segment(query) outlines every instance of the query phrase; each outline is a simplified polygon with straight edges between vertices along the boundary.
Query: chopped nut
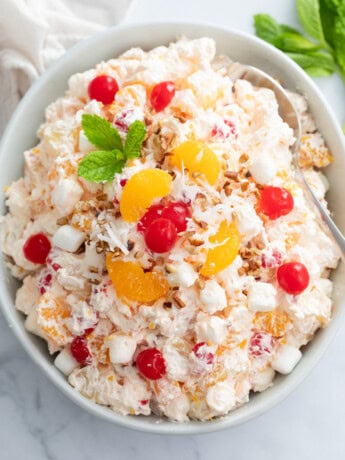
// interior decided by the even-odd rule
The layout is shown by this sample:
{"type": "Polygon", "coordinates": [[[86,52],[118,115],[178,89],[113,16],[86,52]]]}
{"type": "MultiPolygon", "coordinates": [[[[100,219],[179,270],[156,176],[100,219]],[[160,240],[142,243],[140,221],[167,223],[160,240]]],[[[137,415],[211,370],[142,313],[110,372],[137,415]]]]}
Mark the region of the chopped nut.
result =
{"type": "Polygon", "coordinates": [[[156,259],[156,261],[155,261],[157,265],[163,265],[164,261],[164,258],[160,256],[159,255],[156,259]]]}
{"type": "Polygon", "coordinates": [[[68,224],[69,220],[68,217],[65,216],[65,217],[58,218],[56,222],[57,224],[58,225],[62,225],[60,226],[68,224]]]}
{"type": "Polygon", "coordinates": [[[134,256],[136,259],[140,259],[144,256],[144,252],[142,251],[137,251],[134,255],[134,256]]]}
{"type": "Polygon", "coordinates": [[[246,270],[242,267],[241,266],[238,270],[239,277],[240,276],[242,276],[246,274],[246,270]]]}
{"type": "Polygon", "coordinates": [[[168,309],[172,308],[172,302],[166,301],[168,302],[164,302],[163,304],[163,308],[167,308],[168,309]]]}
{"type": "Polygon", "coordinates": [[[94,266],[90,266],[89,269],[90,272],[93,273],[98,273],[98,268],[94,266]]]}
{"type": "Polygon", "coordinates": [[[236,180],[238,177],[238,173],[235,171],[225,171],[224,174],[225,177],[231,179],[236,180]]]}
{"type": "Polygon", "coordinates": [[[175,303],[176,303],[179,308],[181,308],[185,307],[186,304],[185,303],[177,294],[178,293],[175,293],[172,298],[175,303]]]}
{"type": "Polygon", "coordinates": [[[243,153],[239,158],[239,162],[242,163],[246,162],[247,160],[248,162],[249,156],[245,153],[243,153]]]}
{"type": "Polygon", "coordinates": [[[223,188],[226,195],[226,196],[230,196],[232,192],[232,186],[229,184],[228,184],[223,187],[223,188]]]}
{"type": "Polygon", "coordinates": [[[129,240],[128,239],[127,246],[128,251],[130,251],[134,248],[134,244],[135,245],[133,241],[129,240]]]}
{"type": "Polygon", "coordinates": [[[175,273],[177,272],[177,268],[174,265],[170,264],[166,264],[165,268],[168,273],[175,273]]]}
{"type": "Polygon", "coordinates": [[[98,285],[102,282],[98,279],[89,279],[89,281],[90,283],[96,285],[98,285]]]}
{"type": "Polygon", "coordinates": [[[201,279],[197,279],[195,283],[196,287],[200,289],[204,289],[205,285],[205,281],[201,279]]]}
{"type": "Polygon", "coordinates": [[[206,222],[202,221],[201,221],[194,219],[195,222],[203,229],[207,228],[208,226],[208,224],[206,222]]]}
{"type": "Polygon", "coordinates": [[[197,247],[198,247],[204,244],[204,241],[195,239],[189,239],[189,242],[192,246],[197,247]]]}
{"type": "Polygon", "coordinates": [[[246,182],[242,182],[240,188],[241,186],[241,189],[243,192],[247,190],[249,186],[249,182],[247,180],[246,182]]]}

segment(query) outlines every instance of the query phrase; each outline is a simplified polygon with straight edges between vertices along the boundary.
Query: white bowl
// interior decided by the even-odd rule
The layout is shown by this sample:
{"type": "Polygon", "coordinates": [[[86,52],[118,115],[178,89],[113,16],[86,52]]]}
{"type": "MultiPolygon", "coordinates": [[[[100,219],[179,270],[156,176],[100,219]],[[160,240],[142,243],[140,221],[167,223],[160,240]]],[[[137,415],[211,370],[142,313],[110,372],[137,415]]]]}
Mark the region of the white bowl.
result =
{"type": "MultiPolygon", "coordinates": [[[[223,53],[238,61],[259,67],[282,81],[285,87],[300,92],[306,96],[318,127],[324,136],[335,158],[335,162],[327,171],[331,187],[328,199],[337,224],[345,229],[345,217],[343,206],[345,167],[345,147],[342,132],[331,110],[315,85],[300,68],[279,51],[255,37],[236,31],[203,24],[177,23],[154,23],[142,25],[128,25],[112,28],[80,43],[70,50],[43,75],[24,97],[14,114],[3,137],[0,149],[0,214],[5,212],[3,191],[5,186],[23,175],[23,151],[36,143],[36,131],[43,119],[45,107],[64,93],[69,76],[92,67],[100,61],[115,57],[130,47],[137,46],[149,49],[159,45],[167,44],[182,33],[190,38],[209,36],[216,40],[218,53],[223,53]]],[[[273,387],[260,394],[252,395],[249,402],[226,416],[209,422],[193,422],[178,424],[153,417],[133,416],[123,416],[86,399],[69,385],[66,379],[54,366],[45,342],[24,330],[23,315],[15,310],[14,301],[18,283],[10,276],[3,261],[0,265],[0,302],[8,323],[28,353],[56,386],[73,401],[91,413],[119,425],[143,431],[170,434],[195,434],[215,431],[235,426],[263,413],[287,396],[309,373],[322,356],[338,329],[345,306],[345,287],[343,282],[344,266],[339,267],[333,275],[335,285],[333,319],[327,328],[318,332],[311,344],[305,349],[302,360],[290,375],[276,378],[273,387]]],[[[328,391],[325,387],[319,391],[328,391]]]]}

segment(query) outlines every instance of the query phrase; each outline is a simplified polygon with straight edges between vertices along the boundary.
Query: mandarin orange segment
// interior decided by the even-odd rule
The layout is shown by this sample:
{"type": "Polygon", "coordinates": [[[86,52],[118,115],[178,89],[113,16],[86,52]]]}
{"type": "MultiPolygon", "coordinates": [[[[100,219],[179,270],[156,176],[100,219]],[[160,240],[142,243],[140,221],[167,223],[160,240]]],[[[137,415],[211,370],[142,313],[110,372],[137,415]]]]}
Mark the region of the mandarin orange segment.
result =
{"type": "Polygon", "coordinates": [[[274,337],[278,338],[283,336],[286,331],[287,327],[291,322],[289,315],[283,311],[277,310],[266,312],[256,312],[254,319],[254,326],[256,330],[265,332],[269,334],[274,337]]]}
{"type": "Polygon", "coordinates": [[[214,185],[219,175],[221,167],[220,163],[215,153],[204,143],[200,141],[186,141],[173,150],[170,160],[172,166],[176,166],[180,169],[187,168],[190,174],[197,173],[203,174],[206,178],[210,185],[214,185]]]}
{"type": "Polygon", "coordinates": [[[200,273],[205,276],[209,277],[215,275],[230,265],[234,260],[238,254],[241,240],[240,234],[235,223],[233,221],[230,225],[224,220],[220,225],[217,233],[213,235],[209,238],[209,242],[214,244],[214,246],[208,250],[205,263],[201,269],[200,273]]]}
{"type": "Polygon", "coordinates": [[[171,188],[172,178],[167,172],[159,169],[146,169],[134,174],[125,184],[120,202],[120,211],[124,220],[128,222],[138,222],[156,198],[161,198],[169,194],[171,188]]]}
{"type": "Polygon", "coordinates": [[[166,295],[169,289],[169,285],[166,279],[160,273],[152,272],[145,273],[139,264],[132,262],[125,262],[114,259],[112,254],[108,253],[106,260],[106,266],[110,277],[118,295],[121,299],[134,301],[142,303],[148,303],[153,302],[166,295]]]}

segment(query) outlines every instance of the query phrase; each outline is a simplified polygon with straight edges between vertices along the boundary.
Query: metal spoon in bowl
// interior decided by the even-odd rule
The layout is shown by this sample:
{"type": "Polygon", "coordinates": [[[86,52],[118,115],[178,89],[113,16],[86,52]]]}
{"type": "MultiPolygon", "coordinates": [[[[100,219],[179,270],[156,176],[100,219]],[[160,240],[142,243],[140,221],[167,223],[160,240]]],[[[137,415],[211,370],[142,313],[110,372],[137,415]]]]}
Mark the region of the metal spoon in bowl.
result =
{"type": "Polygon", "coordinates": [[[293,129],[295,141],[291,148],[292,155],[296,178],[303,187],[306,194],[307,198],[311,199],[319,212],[323,223],[328,229],[339,249],[342,260],[345,262],[345,238],[318,199],[306,180],[299,164],[299,152],[301,136],[301,126],[297,112],[294,106],[286,92],[279,83],[267,74],[259,69],[252,66],[233,63],[229,68],[228,75],[234,81],[238,79],[246,80],[257,87],[262,87],[270,89],[275,93],[279,108],[279,114],[283,120],[293,129]]]}

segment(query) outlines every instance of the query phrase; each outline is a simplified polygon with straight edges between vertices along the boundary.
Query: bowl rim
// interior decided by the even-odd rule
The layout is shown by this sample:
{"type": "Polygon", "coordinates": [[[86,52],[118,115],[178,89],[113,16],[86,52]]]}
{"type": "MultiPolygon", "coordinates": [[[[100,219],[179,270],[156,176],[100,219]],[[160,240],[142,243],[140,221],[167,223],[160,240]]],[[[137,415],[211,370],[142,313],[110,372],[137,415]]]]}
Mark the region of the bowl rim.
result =
{"type": "MultiPolygon", "coordinates": [[[[197,422],[175,423],[164,419],[153,422],[141,417],[124,416],[88,400],[70,386],[65,376],[61,379],[57,370],[53,364],[39,354],[32,340],[32,334],[24,329],[23,321],[18,321],[17,311],[9,294],[5,288],[7,284],[3,275],[0,280],[0,305],[8,324],[27,353],[54,385],[60,389],[62,393],[75,403],[90,413],[115,424],[140,431],[161,434],[179,435],[184,434],[189,435],[207,433],[218,431],[239,425],[261,415],[286,398],[310,373],[330,344],[341,324],[340,316],[344,317],[344,311],[338,315],[337,321],[331,321],[322,338],[309,352],[308,359],[304,359],[289,376],[289,382],[276,390],[274,385],[269,391],[265,390],[261,399],[252,407],[247,403],[229,414],[211,421],[197,422]],[[250,409],[243,410],[244,406],[250,409]]],[[[63,56],[53,63],[31,87],[22,99],[15,110],[4,132],[0,145],[0,163],[4,160],[6,148],[10,143],[23,108],[38,95],[40,88],[54,77],[55,72],[75,57],[76,58],[86,51],[91,43],[101,42],[124,30],[132,30],[137,33],[157,28],[173,27],[186,29],[185,35],[188,36],[188,29],[194,28],[207,29],[207,35],[212,37],[212,33],[221,32],[245,39],[249,46],[253,44],[259,45],[271,55],[270,59],[275,58],[291,68],[295,74],[311,88],[321,103],[325,112],[335,130],[345,153],[345,144],[339,123],[324,97],[316,85],[305,73],[301,68],[273,46],[250,34],[233,28],[229,28],[212,23],[188,21],[154,21],[116,25],[81,41],[66,51],[63,56]]],[[[199,36],[207,36],[203,33],[199,36]]]]}

